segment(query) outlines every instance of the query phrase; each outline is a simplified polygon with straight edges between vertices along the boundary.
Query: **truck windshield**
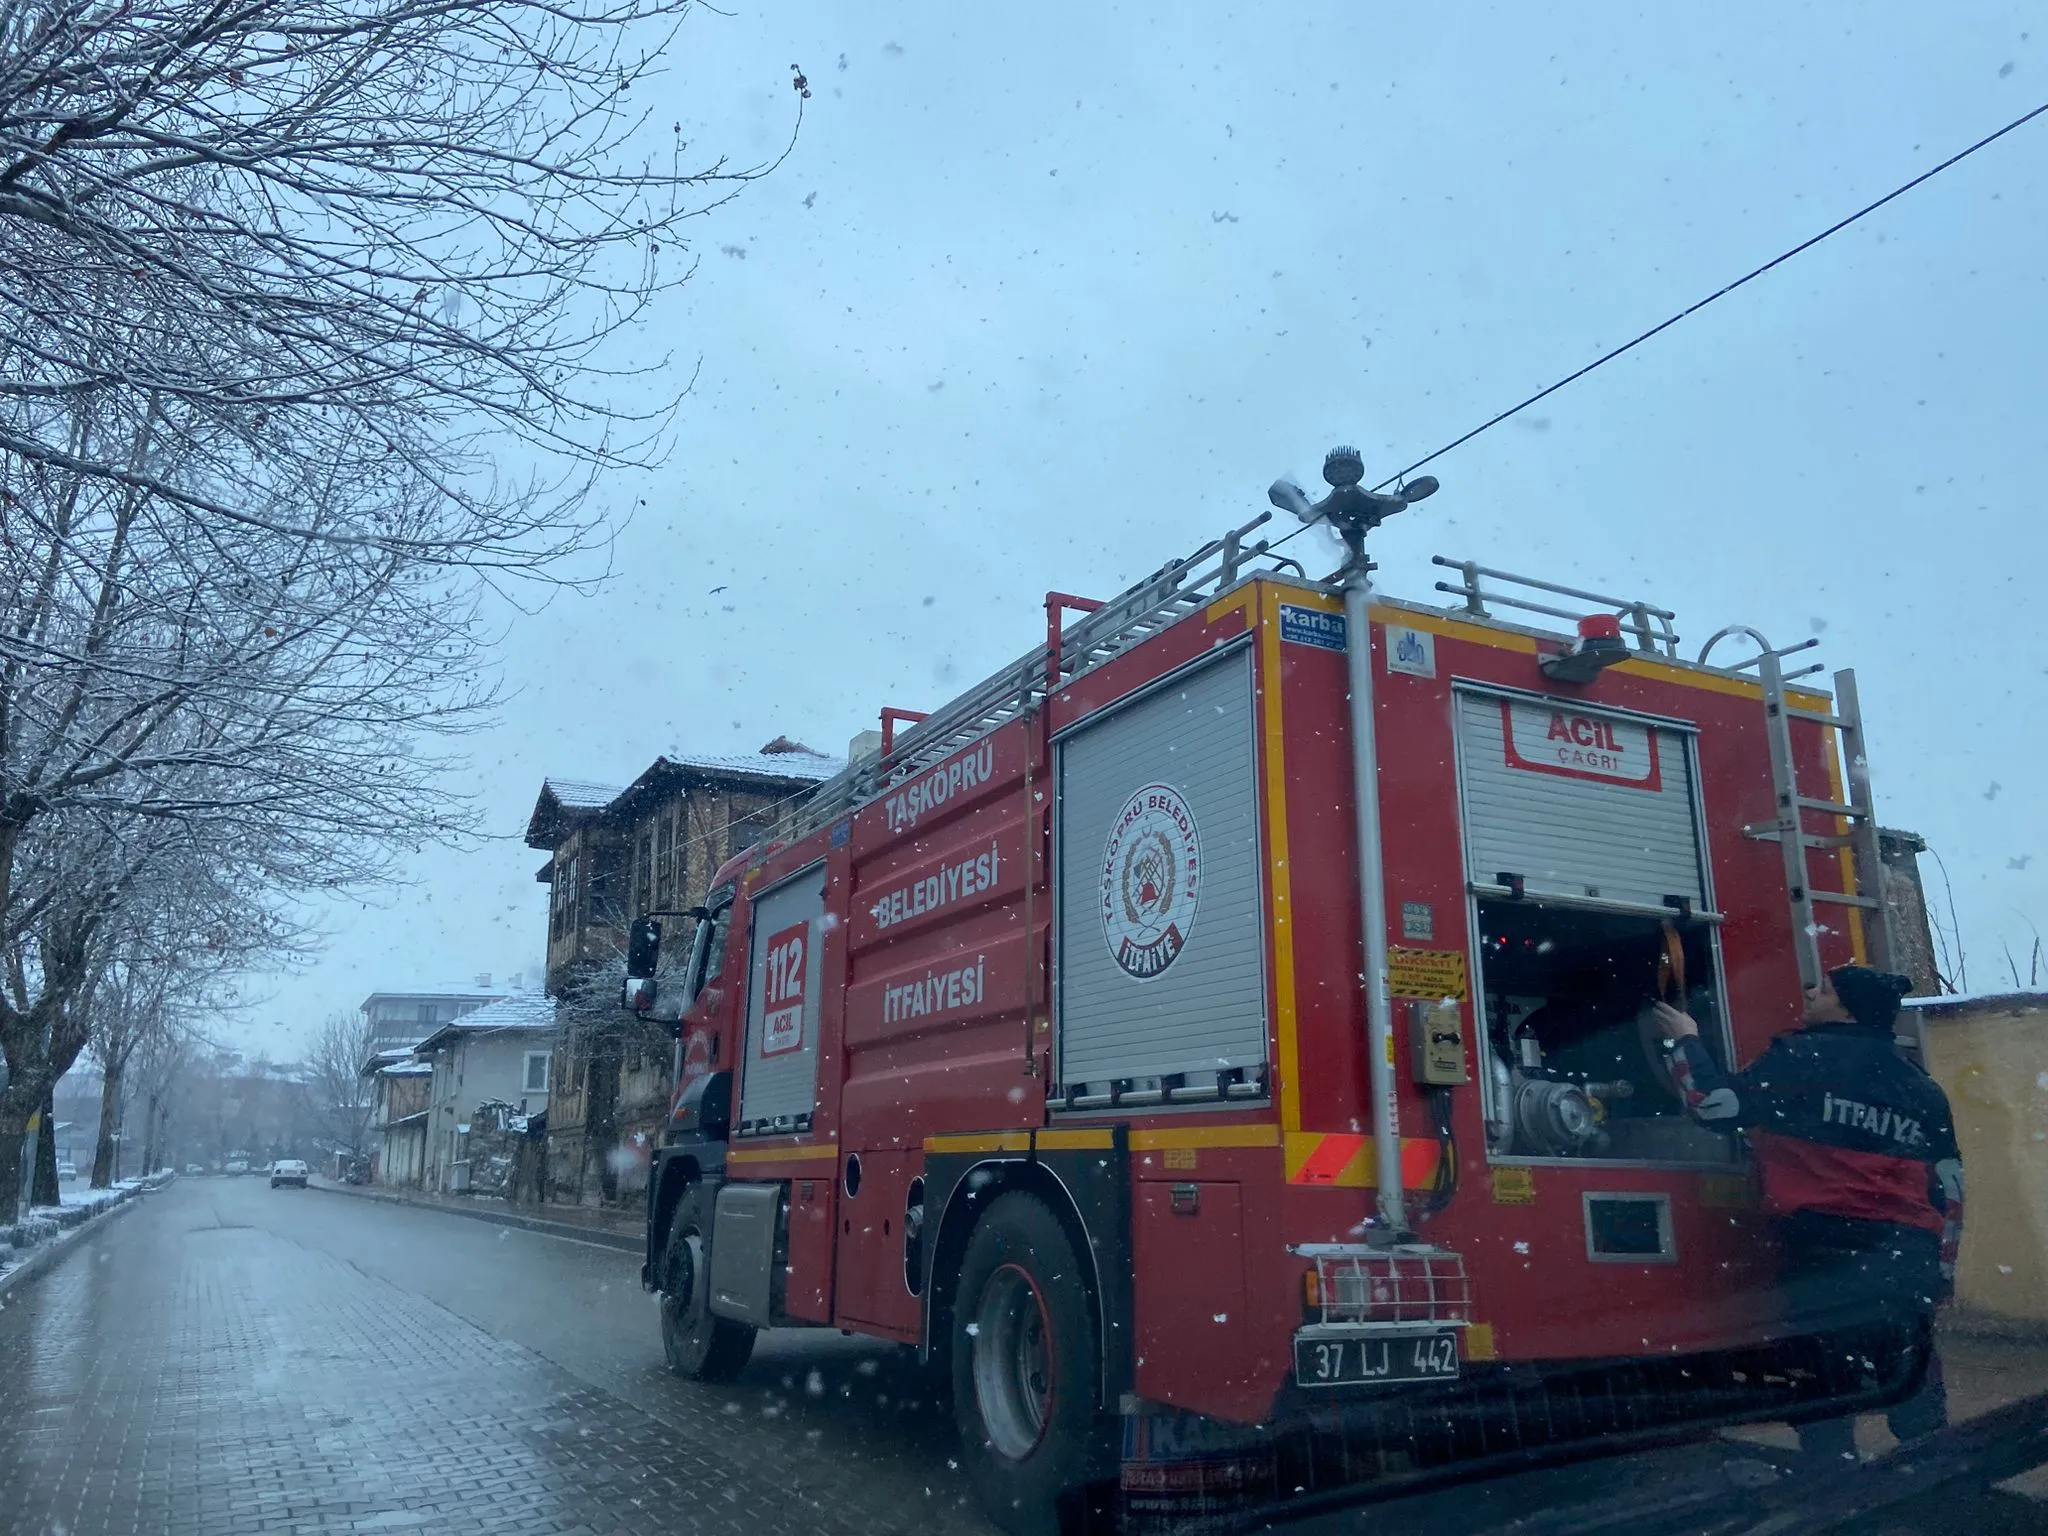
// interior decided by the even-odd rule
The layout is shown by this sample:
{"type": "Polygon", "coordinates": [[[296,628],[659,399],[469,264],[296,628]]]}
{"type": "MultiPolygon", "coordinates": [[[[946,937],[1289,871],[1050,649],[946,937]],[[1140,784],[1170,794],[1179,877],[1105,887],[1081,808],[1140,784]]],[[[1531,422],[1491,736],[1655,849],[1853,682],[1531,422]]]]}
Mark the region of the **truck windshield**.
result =
{"type": "Polygon", "coordinates": [[[731,914],[732,892],[727,888],[712,893],[706,902],[712,914],[699,922],[694,933],[684,988],[684,1007],[692,1005],[709,982],[721,974],[724,964],[731,914]]]}

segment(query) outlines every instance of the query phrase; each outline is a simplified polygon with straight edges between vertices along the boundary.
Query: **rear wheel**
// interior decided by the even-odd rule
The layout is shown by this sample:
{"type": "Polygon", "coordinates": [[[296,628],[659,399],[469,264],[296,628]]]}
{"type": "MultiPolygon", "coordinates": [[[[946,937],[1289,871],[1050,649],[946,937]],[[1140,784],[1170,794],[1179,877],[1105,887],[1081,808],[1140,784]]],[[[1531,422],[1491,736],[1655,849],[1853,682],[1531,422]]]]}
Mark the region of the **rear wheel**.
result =
{"type": "Polygon", "coordinates": [[[757,1332],[753,1326],[710,1313],[708,1306],[708,1247],[704,1235],[708,1223],[700,1184],[692,1183],[684,1192],[673,1212],[661,1270],[661,1321],[664,1352],[670,1369],[691,1380],[720,1381],[735,1377],[749,1360],[757,1332]]]}
{"type": "Polygon", "coordinates": [[[954,1410],[966,1467],[980,1503],[995,1523],[1020,1536],[1057,1532],[1059,1505],[1107,1470],[1110,1435],[1098,1397],[1097,1331],[1081,1267],[1072,1243],[1052,1211],[1034,1195],[1018,1192],[1001,1196],[982,1217],[968,1243],[954,1300],[950,1345],[954,1410]]]}

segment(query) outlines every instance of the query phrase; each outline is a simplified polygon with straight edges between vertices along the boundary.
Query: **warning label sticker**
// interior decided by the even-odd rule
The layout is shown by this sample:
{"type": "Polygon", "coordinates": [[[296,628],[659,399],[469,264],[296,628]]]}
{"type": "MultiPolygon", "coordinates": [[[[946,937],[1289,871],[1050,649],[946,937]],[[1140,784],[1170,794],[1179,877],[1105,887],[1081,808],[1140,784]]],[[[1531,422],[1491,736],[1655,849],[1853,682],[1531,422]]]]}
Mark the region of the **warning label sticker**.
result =
{"type": "Polygon", "coordinates": [[[1469,995],[1465,955],[1460,951],[1445,951],[1392,947],[1388,951],[1389,992],[1394,996],[1434,1001],[1445,1000],[1465,1002],[1469,995]]]}
{"type": "Polygon", "coordinates": [[[1532,1205],[1535,1201],[1534,1171],[1528,1167],[1494,1167],[1491,1178],[1493,1203],[1508,1205],[1532,1205]]]}

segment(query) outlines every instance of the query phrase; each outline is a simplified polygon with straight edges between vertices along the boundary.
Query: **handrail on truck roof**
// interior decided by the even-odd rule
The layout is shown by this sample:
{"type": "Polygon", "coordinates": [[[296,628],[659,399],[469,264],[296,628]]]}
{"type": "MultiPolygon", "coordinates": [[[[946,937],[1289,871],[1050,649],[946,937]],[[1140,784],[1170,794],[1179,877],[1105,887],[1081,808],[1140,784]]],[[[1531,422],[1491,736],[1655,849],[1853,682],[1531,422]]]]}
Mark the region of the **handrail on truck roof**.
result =
{"type": "Polygon", "coordinates": [[[1486,602],[1574,622],[1588,615],[1582,610],[1565,609],[1508,592],[1483,590],[1482,579],[1593,603],[1612,612],[1634,636],[1638,651],[1678,657],[1679,636],[1674,628],[1675,612],[1641,601],[1617,598],[1442,556],[1432,556],[1432,564],[1461,572],[1463,583],[1436,582],[1435,590],[1464,598],[1465,612],[1480,618],[1490,618],[1486,602]]]}

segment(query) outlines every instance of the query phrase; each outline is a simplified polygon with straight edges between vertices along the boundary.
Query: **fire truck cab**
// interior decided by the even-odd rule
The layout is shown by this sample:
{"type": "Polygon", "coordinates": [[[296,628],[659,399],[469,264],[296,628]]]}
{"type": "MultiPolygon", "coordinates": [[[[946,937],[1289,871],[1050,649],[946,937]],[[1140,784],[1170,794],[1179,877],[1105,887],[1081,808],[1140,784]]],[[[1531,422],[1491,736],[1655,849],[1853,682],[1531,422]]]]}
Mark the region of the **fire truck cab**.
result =
{"type": "MultiPolygon", "coordinates": [[[[1741,1065],[1800,1018],[1802,977],[1884,946],[1873,815],[1863,776],[1852,677],[1829,696],[1789,685],[1780,653],[1754,636],[1740,664],[1683,659],[1668,611],[1447,560],[1442,607],[1372,595],[1357,541],[1341,581],[1317,582],[1251,539],[1252,523],[1102,604],[1049,593],[1044,644],[900,734],[817,791],[791,840],[753,850],[717,875],[680,982],[678,1097],[649,1185],[646,1284],[661,1292],[669,1363],[697,1377],[737,1372],[759,1327],[828,1325],[916,1347],[950,1382],[966,1468],[991,1518],[1014,1530],[1051,1529],[1061,1497],[1115,1471],[1114,1415],[1163,1410],[1258,1430],[1284,1449],[1286,1486],[1497,1451],[1816,1411],[1902,1392],[1916,1365],[1787,1335],[1772,1298],[1773,1255],[1740,1142],[1690,1121],[1661,1066],[1647,1005],[1680,1001],[1722,1061],[1741,1065]]],[[[654,1007],[655,927],[642,923],[629,965],[628,1005],[654,1007]]]]}

